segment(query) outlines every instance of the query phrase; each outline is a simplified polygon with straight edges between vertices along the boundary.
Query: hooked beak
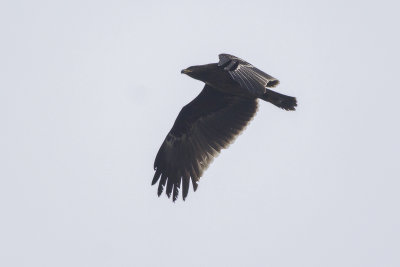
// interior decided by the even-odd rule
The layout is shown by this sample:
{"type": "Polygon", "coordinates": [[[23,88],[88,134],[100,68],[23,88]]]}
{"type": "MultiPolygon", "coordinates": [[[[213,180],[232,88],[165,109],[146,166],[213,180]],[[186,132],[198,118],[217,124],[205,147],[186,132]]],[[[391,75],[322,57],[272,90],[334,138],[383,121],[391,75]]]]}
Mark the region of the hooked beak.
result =
{"type": "Polygon", "coordinates": [[[181,72],[181,74],[187,74],[193,71],[190,70],[188,69],[183,69],[181,72]]]}

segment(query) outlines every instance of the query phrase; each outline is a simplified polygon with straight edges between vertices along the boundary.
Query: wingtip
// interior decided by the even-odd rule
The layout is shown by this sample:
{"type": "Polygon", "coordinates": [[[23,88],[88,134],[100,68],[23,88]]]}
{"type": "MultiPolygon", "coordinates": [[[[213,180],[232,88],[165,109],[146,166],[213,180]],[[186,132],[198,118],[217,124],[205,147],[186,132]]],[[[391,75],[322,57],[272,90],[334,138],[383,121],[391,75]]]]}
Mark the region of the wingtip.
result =
{"type": "Polygon", "coordinates": [[[266,87],[273,88],[277,87],[280,83],[280,81],[278,79],[274,78],[274,80],[269,81],[266,86],[266,87]]]}
{"type": "Polygon", "coordinates": [[[196,192],[196,191],[198,187],[198,186],[197,182],[194,182],[193,185],[193,191],[196,192]]]}
{"type": "Polygon", "coordinates": [[[161,175],[161,171],[157,169],[156,170],[156,171],[154,175],[153,179],[151,183],[151,185],[153,185],[157,183],[161,175]]]}
{"type": "Polygon", "coordinates": [[[159,197],[160,197],[162,193],[162,189],[161,191],[159,190],[158,190],[157,195],[159,197]]]}

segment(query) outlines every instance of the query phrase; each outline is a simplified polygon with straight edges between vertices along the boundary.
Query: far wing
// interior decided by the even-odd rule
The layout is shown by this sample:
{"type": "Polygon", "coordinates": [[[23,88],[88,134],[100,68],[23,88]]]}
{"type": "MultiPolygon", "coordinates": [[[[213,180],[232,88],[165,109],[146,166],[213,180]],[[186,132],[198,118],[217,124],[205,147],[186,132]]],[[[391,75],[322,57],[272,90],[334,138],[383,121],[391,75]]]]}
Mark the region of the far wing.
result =
{"type": "Polygon", "coordinates": [[[279,84],[279,80],[260,70],[255,67],[249,63],[239,58],[232,55],[226,54],[220,54],[218,66],[223,67],[237,83],[239,83],[241,87],[258,96],[265,94],[265,88],[268,87],[272,88],[279,84]]]}
{"type": "Polygon", "coordinates": [[[224,94],[206,85],[200,94],[191,102],[182,108],[172,128],[163,143],[156,157],[154,165],[155,173],[152,183],[153,185],[160,180],[158,188],[159,197],[163,191],[165,184],[168,197],[173,193],[173,201],[177,200],[181,183],[183,190],[182,194],[184,201],[188,193],[190,180],[192,180],[194,190],[196,190],[199,179],[215,157],[219,154],[220,150],[227,147],[245,127],[255,114],[257,109],[257,100],[244,98],[232,95],[224,94]]]}

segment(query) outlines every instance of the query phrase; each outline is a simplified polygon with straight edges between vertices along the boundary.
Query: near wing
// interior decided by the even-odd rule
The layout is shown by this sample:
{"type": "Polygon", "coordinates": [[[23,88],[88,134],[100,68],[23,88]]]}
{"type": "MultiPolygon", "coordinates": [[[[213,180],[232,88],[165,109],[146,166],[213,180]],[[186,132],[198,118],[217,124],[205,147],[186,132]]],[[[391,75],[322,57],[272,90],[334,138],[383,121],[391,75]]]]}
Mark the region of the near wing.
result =
{"type": "Polygon", "coordinates": [[[279,80],[258,69],[249,63],[237,57],[227,54],[220,54],[218,66],[224,67],[224,70],[228,71],[228,72],[235,81],[239,83],[241,87],[258,96],[263,95],[266,87],[274,87],[279,84],[279,80]]]}
{"type": "Polygon", "coordinates": [[[184,201],[188,193],[190,178],[192,181],[194,192],[197,188],[197,183],[202,175],[212,161],[219,153],[222,148],[226,148],[245,127],[255,114],[257,110],[257,100],[244,98],[226,94],[219,92],[206,84],[201,93],[192,101],[182,108],[172,128],[168,134],[157,154],[154,165],[155,173],[152,183],[154,185],[160,179],[158,190],[158,195],[160,196],[165,186],[168,197],[173,193],[173,202],[177,199],[182,180],[182,194],[184,201]]]}

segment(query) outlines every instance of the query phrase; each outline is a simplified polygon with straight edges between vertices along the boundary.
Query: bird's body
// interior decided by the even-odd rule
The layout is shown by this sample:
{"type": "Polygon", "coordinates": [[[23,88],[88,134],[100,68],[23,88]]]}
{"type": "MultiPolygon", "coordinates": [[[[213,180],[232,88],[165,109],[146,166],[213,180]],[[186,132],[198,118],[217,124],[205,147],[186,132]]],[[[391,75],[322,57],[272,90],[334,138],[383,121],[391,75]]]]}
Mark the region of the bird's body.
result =
{"type": "MultiPolygon", "coordinates": [[[[204,73],[206,77],[201,77],[203,82],[208,85],[214,89],[223,93],[238,95],[244,96],[248,96],[248,92],[242,89],[239,84],[232,79],[228,72],[223,70],[223,68],[219,67],[217,63],[212,63],[214,64],[210,64],[198,66],[195,66],[199,68],[204,68],[205,72],[204,73]]],[[[184,73],[191,76],[190,71],[189,73],[184,73]]],[[[203,74],[203,72],[200,73],[203,74]]],[[[195,78],[197,77],[192,77],[195,78]]]]}
{"type": "Polygon", "coordinates": [[[200,94],[192,101],[183,107],[157,154],[154,165],[155,173],[152,184],[156,184],[159,179],[158,195],[162,194],[165,184],[168,197],[173,191],[173,201],[177,199],[181,185],[183,199],[187,197],[190,179],[196,191],[197,183],[204,171],[218,154],[222,148],[226,148],[245,127],[256,113],[259,98],[269,102],[285,110],[294,110],[297,103],[295,98],[277,93],[266,87],[276,87],[279,81],[237,57],[221,53],[219,63],[189,67],[181,72],[193,78],[203,81],[205,86],[200,94]]]}

